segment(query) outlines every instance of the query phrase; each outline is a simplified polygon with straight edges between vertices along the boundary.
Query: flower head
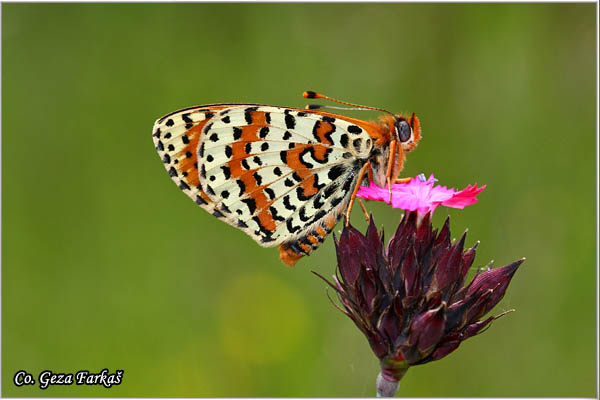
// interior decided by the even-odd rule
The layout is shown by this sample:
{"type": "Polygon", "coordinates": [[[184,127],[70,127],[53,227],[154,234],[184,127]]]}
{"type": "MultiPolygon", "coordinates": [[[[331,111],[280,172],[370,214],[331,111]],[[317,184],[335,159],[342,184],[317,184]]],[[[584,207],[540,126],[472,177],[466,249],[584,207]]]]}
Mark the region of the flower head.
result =
{"type": "Polygon", "coordinates": [[[399,381],[410,366],[438,360],[453,352],[464,340],[481,332],[503,314],[482,319],[502,298],[513,275],[524,258],[501,268],[479,271],[468,284],[464,285],[475,256],[477,245],[465,250],[466,231],[458,241],[450,241],[449,218],[438,233],[431,225],[431,213],[419,217],[418,212],[406,212],[394,235],[385,247],[383,236],[378,233],[372,218],[365,235],[351,226],[345,227],[336,246],[338,266],[332,282],[326,281],[336,292],[341,303],[339,309],[351,319],[367,338],[373,351],[380,361],[381,371],[377,381],[379,395],[394,395],[399,381]]]}
{"type": "MultiPolygon", "coordinates": [[[[392,185],[392,190],[391,205],[395,208],[399,208],[411,211],[418,211],[423,214],[434,211],[440,205],[461,209],[478,201],[476,195],[482,192],[486,186],[477,187],[477,183],[473,186],[469,185],[464,189],[457,192],[453,188],[449,189],[444,186],[433,186],[437,181],[432,174],[427,180],[423,174],[407,182],[392,185]]],[[[384,201],[390,205],[389,187],[382,188],[371,182],[369,187],[360,187],[357,196],[370,200],[375,200],[384,201]]]]}

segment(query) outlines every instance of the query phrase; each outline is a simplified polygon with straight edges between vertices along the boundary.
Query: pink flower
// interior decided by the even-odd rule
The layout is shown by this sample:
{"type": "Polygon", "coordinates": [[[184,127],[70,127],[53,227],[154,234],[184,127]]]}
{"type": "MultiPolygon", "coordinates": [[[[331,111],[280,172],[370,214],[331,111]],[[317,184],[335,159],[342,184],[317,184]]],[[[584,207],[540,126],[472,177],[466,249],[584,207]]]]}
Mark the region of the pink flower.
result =
{"type": "MultiPolygon", "coordinates": [[[[432,174],[427,180],[423,174],[421,174],[405,183],[401,183],[392,185],[392,196],[391,205],[395,208],[399,208],[410,211],[418,211],[423,214],[434,211],[440,205],[449,207],[462,209],[466,206],[476,203],[479,200],[475,197],[485,189],[485,185],[480,187],[469,185],[464,189],[458,192],[453,188],[448,189],[446,186],[433,186],[437,181],[432,174]]],[[[383,201],[390,204],[388,187],[383,188],[378,186],[371,182],[369,187],[360,186],[357,196],[365,199],[383,201]]]]}

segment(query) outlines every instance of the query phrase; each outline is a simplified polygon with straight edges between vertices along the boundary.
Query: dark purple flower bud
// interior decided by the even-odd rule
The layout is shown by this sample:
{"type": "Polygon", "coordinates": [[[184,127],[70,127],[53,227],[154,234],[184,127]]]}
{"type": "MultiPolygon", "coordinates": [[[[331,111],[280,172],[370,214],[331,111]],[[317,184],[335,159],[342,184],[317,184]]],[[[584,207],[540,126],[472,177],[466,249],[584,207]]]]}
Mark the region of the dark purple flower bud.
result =
{"type": "Polygon", "coordinates": [[[466,233],[456,242],[451,242],[449,218],[438,233],[432,228],[430,214],[420,215],[416,212],[407,212],[386,247],[383,243],[383,235],[378,233],[372,218],[365,236],[351,226],[345,227],[336,246],[338,265],[338,273],[329,284],[335,291],[341,303],[339,307],[366,336],[373,351],[380,360],[381,372],[378,382],[378,394],[392,393],[409,367],[441,359],[457,349],[464,340],[482,332],[499,316],[481,320],[502,298],[514,274],[524,259],[519,260],[505,267],[478,272],[469,284],[463,287],[469,269],[473,263],[477,244],[465,251],[466,233]]]}
{"type": "Polygon", "coordinates": [[[436,266],[431,289],[438,290],[444,290],[458,281],[462,272],[463,262],[464,244],[466,237],[466,231],[461,238],[459,243],[451,247],[449,251],[443,256],[436,266]]]}
{"type": "Polygon", "coordinates": [[[416,345],[422,355],[428,353],[433,347],[438,344],[444,333],[446,320],[445,316],[446,308],[446,304],[444,301],[438,308],[424,312],[416,317],[412,323],[410,329],[409,344],[416,345]]]}
{"type": "Polygon", "coordinates": [[[490,292],[489,297],[480,312],[481,317],[489,311],[502,299],[509,284],[515,272],[525,259],[523,258],[515,262],[502,268],[498,268],[487,271],[475,277],[467,292],[467,297],[480,295],[481,297],[486,291],[490,292]]]}

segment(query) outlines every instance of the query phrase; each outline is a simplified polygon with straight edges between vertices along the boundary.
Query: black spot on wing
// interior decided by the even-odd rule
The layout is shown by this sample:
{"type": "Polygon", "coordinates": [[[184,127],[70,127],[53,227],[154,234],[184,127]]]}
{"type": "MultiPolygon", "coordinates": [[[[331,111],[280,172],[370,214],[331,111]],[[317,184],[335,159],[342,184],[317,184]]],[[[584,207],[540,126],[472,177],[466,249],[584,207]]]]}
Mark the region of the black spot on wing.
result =
{"type": "Polygon", "coordinates": [[[260,220],[257,216],[255,216],[251,219],[258,225],[259,229],[259,231],[255,231],[255,234],[260,235],[262,232],[262,236],[268,238],[270,238],[272,236],[272,232],[267,229],[262,224],[260,220]]]}
{"type": "Polygon", "coordinates": [[[213,196],[215,195],[215,192],[211,186],[207,184],[206,187],[207,190],[205,191],[209,194],[213,196]]]}
{"type": "Polygon", "coordinates": [[[238,127],[234,127],[233,130],[233,136],[234,140],[239,140],[241,137],[242,133],[242,129],[238,127]]]}
{"type": "Polygon", "coordinates": [[[323,207],[325,203],[323,196],[319,195],[318,195],[314,197],[313,202],[313,208],[315,209],[319,209],[323,207]]]}
{"type": "Polygon", "coordinates": [[[346,179],[342,187],[342,189],[344,192],[348,192],[349,190],[353,189],[354,180],[352,179],[346,179]]]}
{"type": "Polygon", "coordinates": [[[299,199],[303,201],[309,200],[313,195],[306,196],[304,188],[302,186],[298,186],[296,190],[296,193],[299,199]]]}
{"type": "Polygon", "coordinates": [[[286,110],[285,113],[285,120],[286,128],[288,129],[292,129],[294,128],[296,124],[295,117],[292,115],[286,110]]]}
{"type": "Polygon", "coordinates": [[[229,179],[231,175],[230,168],[226,166],[221,166],[221,168],[223,172],[225,179],[229,179]]]}
{"type": "Polygon", "coordinates": [[[349,125],[347,129],[348,132],[354,134],[358,134],[362,132],[362,129],[359,127],[355,125],[349,125]]]}
{"type": "Polygon", "coordinates": [[[240,190],[239,197],[240,195],[240,197],[244,195],[246,188],[244,183],[241,179],[237,179],[236,181],[240,190]]]}
{"type": "Polygon", "coordinates": [[[270,208],[269,206],[269,211],[272,216],[274,220],[279,221],[285,221],[285,218],[281,217],[278,213],[276,208],[272,206],[270,208]]]}
{"type": "Polygon", "coordinates": [[[256,208],[256,201],[252,198],[246,198],[248,199],[243,199],[242,202],[246,204],[250,212],[250,214],[253,214],[255,212],[256,208]]]}
{"type": "Polygon", "coordinates": [[[327,164],[329,155],[332,151],[332,149],[331,148],[327,148],[323,157],[323,160],[319,160],[316,156],[314,147],[310,146],[305,149],[299,154],[299,158],[300,162],[306,166],[308,169],[313,168],[313,164],[312,164],[304,159],[304,156],[308,153],[310,153],[312,160],[320,164],[327,164]]]}
{"type": "Polygon", "coordinates": [[[292,175],[292,178],[297,182],[301,182],[303,179],[297,174],[298,173],[294,171],[292,175]]]}
{"type": "Polygon", "coordinates": [[[288,232],[293,233],[300,230],[302,228],[299,226],[294,226],[292,220],[292,218],[289,218],[286,223],[286,226],[288,230],[288,232]]]}
{"type": "Polygon", "coordinates": [[[334,184],[329,184],[330,185],[324,190],[323,194],[326,199],[332,196],[336,191],[338,187],[338,185],[334,184]]]}
{"type": "Polygon", "coordinates": [[[349,140],[349,138],[347,134],[342,134],[340,140],[340,144],[343,146],[341,147],[347,148],[349,140]]]}
{"type": "Polygon", "coordinates": [[[185,182],[182,180],[181,179],[179,186],[180,189],[185,190],[189,190],[191,189],[189,185],[185,182]]]}
{"type": "Polygon", "coordinates": [[[269,189],[268,187],[264,189],[264,193],[266,193],[269,198],[269,200],[271,200],[275,199],[276,196],[274,191],[270,188],[269,189]]]}
{"type": "Polygon", "coordinates": [[[305,213],[306,210],[305,207],[302,207],[299,211],[299,217],[301,221],[306,222],[310,220],[310,216],[306,216],[305,213]]]}
{"type": "Polygon", "coordinates": [[[345,196],[335,197],[331,202],[331,206],[334,208],[335,207],[345,199],[345,196]]]}
{"type": "Polygon", "coordinates": [[[346,171],[344,166],[343,166],[339,164],[334,166],[329,170],[328,174],[328,178],[332,180],[336,180],[338,178],[346,171]]]}
{"type": "Polygon", "coordinates": [[[266,243],[271,242],[275,240],[272,236],[266,236],[260,239],[261,243],[266,243]]]}
{"type": "Polygon", "coordinates": [[[204,205],[208,204],[202,197],[197,195],[195,199],[196,204],[200,205],[204,205]]]}
{"type": "Polygon", "coordinates": [[[256,182],[257,186],[261,186],[262,181],[262,177],[257,173],[259,172],[255,172],[254,171],[253,176],[256,182]]]}
{"type": "Polygon", "coordinates": [[[245,115],[245,120],[249,126],[250,125],[252,124],[252,114],[250,114],[258,109],[258,107],[248,107],[250,108],[246,108],[244,113],[245,115]]]}
{"type": "Polygon", "coordinates": [[[214,216],[218,218],[222,218],[226,216],[218,210],[216,209],[215,209],[212,214],[214,216]]]}
{"type": "Polygon", "coordinates": [[[287,195],[283,197],[283,203],[285,208],[289,210],[294,211],[296,210],[296,207],[290,203],[290,199],[289,195],[287,195]]]}
{"type": "Polygon", "coordinates": [[[327,215],[327,212],[323,210],[321,210],[317,212],[313,218],[311,223],[313,223],[321,219],[326,215],[327,215]]]}

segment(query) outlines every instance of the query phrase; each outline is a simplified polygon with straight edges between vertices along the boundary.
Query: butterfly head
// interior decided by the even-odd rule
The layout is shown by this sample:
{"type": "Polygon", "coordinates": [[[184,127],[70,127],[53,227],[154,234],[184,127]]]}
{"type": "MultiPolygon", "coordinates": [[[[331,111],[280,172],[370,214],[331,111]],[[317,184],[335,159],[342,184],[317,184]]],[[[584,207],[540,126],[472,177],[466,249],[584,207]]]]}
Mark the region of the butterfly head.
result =
{"type": "Polygon", "coordinates": [[[419,120],[414,113],[410,118],[400,115],[395,115],[395,133],[397,142],[401,145],[403,152],[411,152],[417,145],[421,137],[421,129],[419,120]]]}

